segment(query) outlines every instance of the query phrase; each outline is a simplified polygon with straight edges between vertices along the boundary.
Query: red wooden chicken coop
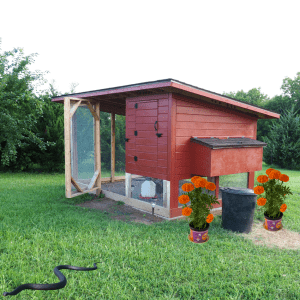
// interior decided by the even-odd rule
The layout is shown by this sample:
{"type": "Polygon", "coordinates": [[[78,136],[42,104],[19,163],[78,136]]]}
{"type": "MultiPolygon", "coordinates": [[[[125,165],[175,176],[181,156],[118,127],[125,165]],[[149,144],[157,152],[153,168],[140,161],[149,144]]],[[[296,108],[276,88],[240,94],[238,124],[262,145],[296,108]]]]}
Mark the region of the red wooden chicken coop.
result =
{"type": "Polygon", "coordinates": [[[55,97],[51,101],[64,103],[65,133],[65,173],[66,197],[70,198],[85,193],[95,192],[99,195],[101,191],[108,197],[115,200],[120,200],[134,207],[149,212],[153,211],[151,204],[132,197],[131,182],[133,178],[141,176],[160,179],[163,183],[163,205],[155,207],[155,214],[171,219],[182,216],[182,209],[178,207],[179,185],[179,180],[188,179],[196,175],[204,177],[216,184],[215,194],[219,199],[219,176],[233,174],[248,173],[247,185],[249,189],[254,189],[254,172],[262,169],[263,148],[266,144],[256,140],[257,124],[257,119],[277,119],[281,116],[274,112],[249,104],[172,79],[161,80],[55,97]],[[100,119],[100,110],[111,114],[111,135],[112,169],[110,178],[101,178],[100,119]],[[78,128],[82,128],[86,131],[82,136],[87,137],[89,125],[93,133],[92,137],[93,159],[92,173],[83,185],[78,175],[79,166],[78,161],[79,137],[78,128]],[[126,161],[125,176],[114,177],[115,157],[115,114],[126,116],[126,137],[125,149],[126,161]],[[126,196],[114,193],[101,188],[101,183],[118,181],[125,179],[126,196]],[[88,123],[81,120],[89,114],[93,122],[88,123]],[[76,115],[78,108],[82,108],[83,113],[76,115]]]}

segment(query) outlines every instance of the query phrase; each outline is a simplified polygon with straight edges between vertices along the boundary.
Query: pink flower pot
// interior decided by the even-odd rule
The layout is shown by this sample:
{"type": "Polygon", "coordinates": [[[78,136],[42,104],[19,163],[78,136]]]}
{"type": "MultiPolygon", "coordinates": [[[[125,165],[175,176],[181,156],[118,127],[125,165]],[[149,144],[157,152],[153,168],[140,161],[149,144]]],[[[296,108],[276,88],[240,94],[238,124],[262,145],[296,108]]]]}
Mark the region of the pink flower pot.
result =
{"type": "Polygon", "coordinates": [[[193,227],[192,223],[189,224],[190,229],[190,233],[188,237],[191,242],[198,243],[204,243],[208,241],[209,240],[208,231],[210,225],[208,222],[206,228],[202,229],[197,229],[193,227]]]}
{"type": "Polygon", "coordinates": [[[282,227],[282,223],[281,223],[283,215],[282,211],[281,213],[280,211],[280,217],[276,218],[268,217],[264,212],[265,220],[264,225],[263,225],[266,230],[273,231],[277,231],[281,229],[282,227]]]}

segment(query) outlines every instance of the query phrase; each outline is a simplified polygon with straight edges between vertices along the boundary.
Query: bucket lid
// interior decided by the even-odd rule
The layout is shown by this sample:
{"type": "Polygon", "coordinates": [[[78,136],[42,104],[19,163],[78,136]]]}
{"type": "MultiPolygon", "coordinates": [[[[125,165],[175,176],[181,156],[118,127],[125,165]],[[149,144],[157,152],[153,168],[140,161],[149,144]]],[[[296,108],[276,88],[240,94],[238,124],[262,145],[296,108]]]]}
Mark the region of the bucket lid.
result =
{"type": "Polygon", "coordinates": [[[220,188],[221,191],[224,192],[222,191],[229,193],[236,194],[253,195],[254,193],[255,192],[251,189],[245,188],[238,188],[230,187],[232,188],[225,187],[227,188],[220,188]]]}

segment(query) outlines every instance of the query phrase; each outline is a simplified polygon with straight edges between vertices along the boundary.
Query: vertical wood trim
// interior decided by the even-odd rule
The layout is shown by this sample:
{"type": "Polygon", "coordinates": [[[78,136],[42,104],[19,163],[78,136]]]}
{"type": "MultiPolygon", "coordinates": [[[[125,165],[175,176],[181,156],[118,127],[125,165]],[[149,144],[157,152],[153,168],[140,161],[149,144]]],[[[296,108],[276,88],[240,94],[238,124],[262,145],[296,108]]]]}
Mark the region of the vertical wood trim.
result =
{"type": "Polygon", "coordinates": [[[99,196],[101,191],[101,151],[100,138],[101,140],[100,133],[100,104],[98,101],[95,105],[95,108],[96,114],[98,117],[99,118],[94,118],[95,130],[95,135],[94,139],[95,139],[94,149],[95,153],[95,157],[96,171],[99,171],[99,174],[96,181],[95,186],[99,188],[96,191],[96,195],[99,196]]]}
{"type": "MultiPolygon", "coordinates": [[[[248,185],[248,189],[252,189],[253,191],[254,187],[255,175],[255,171],[251,172],[248,172],[247,181],[248,185]]],[[[253,139],[256,139],[257,137],[257,120],[255,123],[254,130],[253,139]]],[[[262,158],[263,160],[263,157],[262,158]]]]}
{"type": "Polygon", "coordinates": [[[169,117],[168,128],[169,132],[168,149],[168,164],[169,170],[168,175],[170,179],[170,218],[172,218],[174,213],[173,210],[176,210],[178,207],[179,185],[179,177],[175,175],[176,161],[176,122],[177,118],[176,113],[177,113],[176,104],[176,99],[173,99],[173,94],[169,93],[168,99],[169,105],[169,117]]]}
{"type": "Polygon", "coordinates": [[[111,113],[111,182],[114,182],[115,180],[115,113],[111,113]]]}
{"type": "Polygon", "coordinates": [[[66,198],[71,198],[71,147],[70,126],[70,100],[67,96],[64,99],[64,130],[65,150],[65,192],[66,198]]]}

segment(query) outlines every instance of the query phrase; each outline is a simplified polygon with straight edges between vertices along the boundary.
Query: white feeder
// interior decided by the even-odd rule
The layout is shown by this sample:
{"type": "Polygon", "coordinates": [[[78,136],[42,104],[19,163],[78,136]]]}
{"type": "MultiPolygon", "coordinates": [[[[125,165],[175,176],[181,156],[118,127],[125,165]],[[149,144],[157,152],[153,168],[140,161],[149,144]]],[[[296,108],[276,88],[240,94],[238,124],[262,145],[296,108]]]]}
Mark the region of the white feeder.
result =
{"type": "Polygon", "coordinates": [[[144,197],[154,198],[155,196],[156,188],[156,184],[152,181],[145,181],[141,186],[141,196],[144,197]]]}

